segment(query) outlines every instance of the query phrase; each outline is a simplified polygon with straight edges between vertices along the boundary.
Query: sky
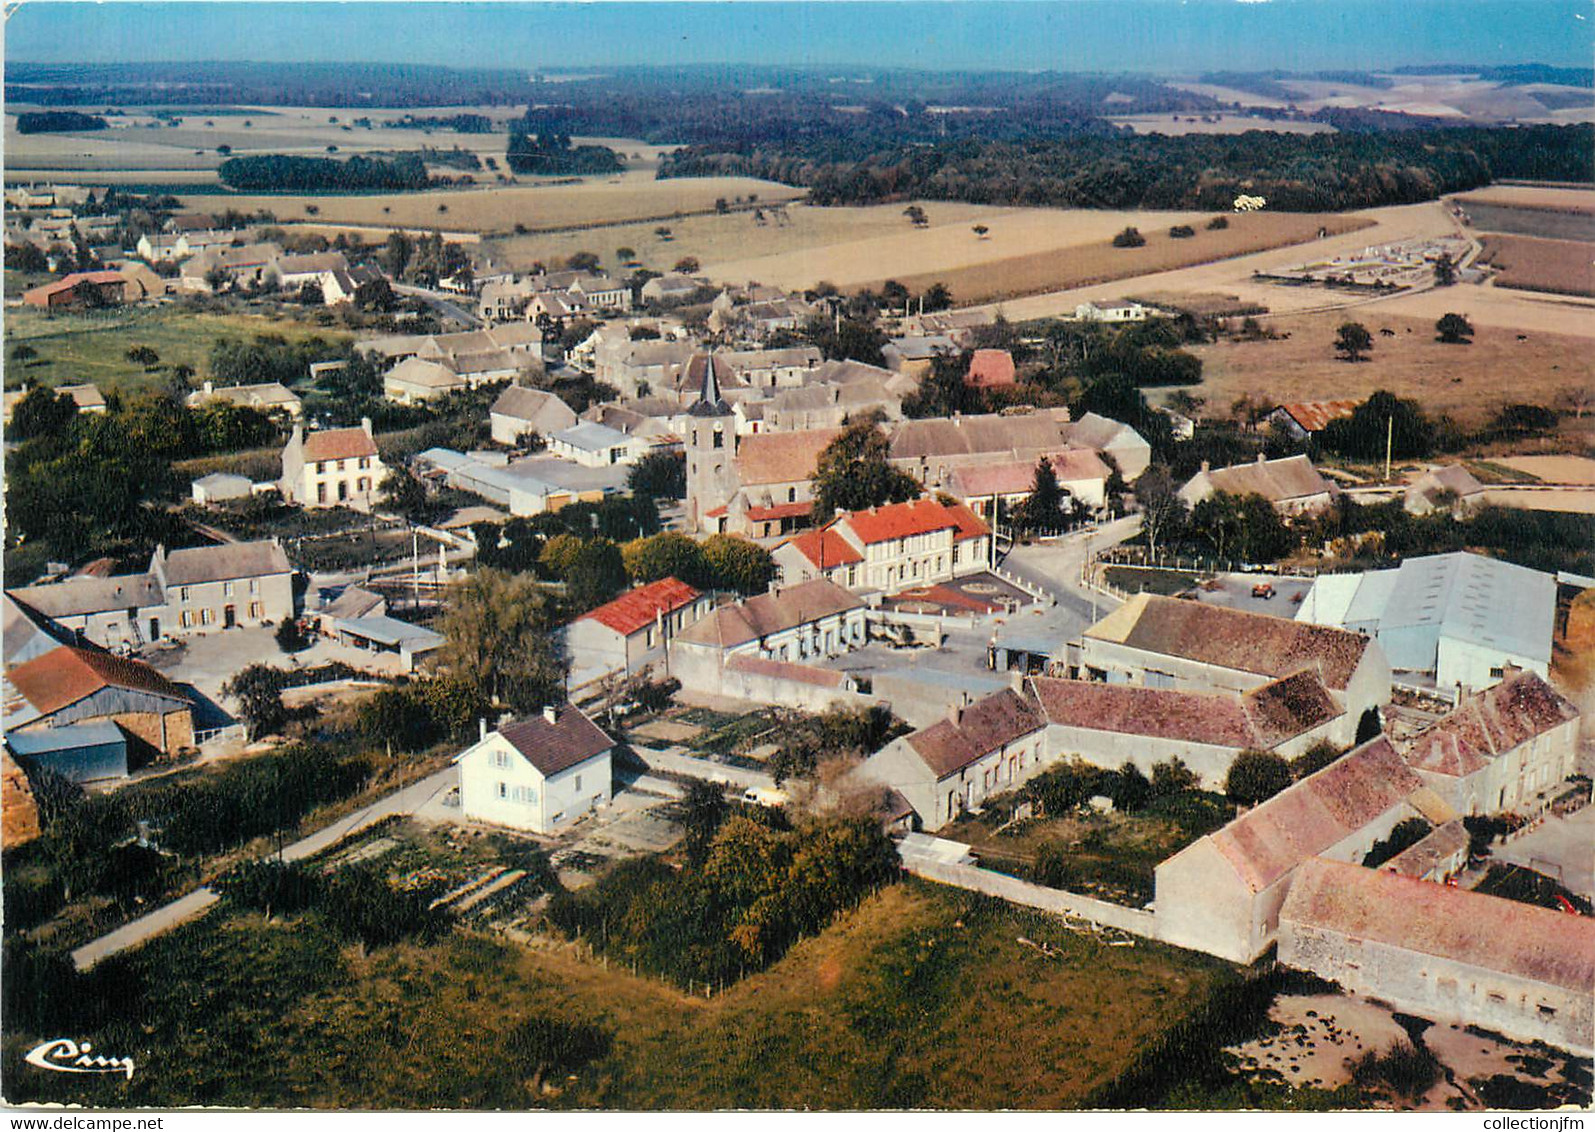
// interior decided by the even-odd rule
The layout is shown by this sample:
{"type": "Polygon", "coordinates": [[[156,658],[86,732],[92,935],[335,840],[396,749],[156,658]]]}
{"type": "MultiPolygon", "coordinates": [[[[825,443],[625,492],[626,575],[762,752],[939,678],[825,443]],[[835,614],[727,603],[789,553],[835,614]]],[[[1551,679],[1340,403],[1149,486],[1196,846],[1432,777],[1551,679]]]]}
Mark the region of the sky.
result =
{"type": "Polygon", "coordinates": [[[248,61],[271,62],[379,62],[522,68],[715,63],[888,66],[931,69],[1125,71],[1170,74],[1215,70],[1372,69],[1406,64],[1535,62],[1588,67],[1595,56],[1595,4],[1590,0],[945,0],[854,3],[849,0],[586,3],[251,2],[246,0],[174,3],[25,0],[8,14],[4,47],[7,61],[52,62],[248,61]]]}

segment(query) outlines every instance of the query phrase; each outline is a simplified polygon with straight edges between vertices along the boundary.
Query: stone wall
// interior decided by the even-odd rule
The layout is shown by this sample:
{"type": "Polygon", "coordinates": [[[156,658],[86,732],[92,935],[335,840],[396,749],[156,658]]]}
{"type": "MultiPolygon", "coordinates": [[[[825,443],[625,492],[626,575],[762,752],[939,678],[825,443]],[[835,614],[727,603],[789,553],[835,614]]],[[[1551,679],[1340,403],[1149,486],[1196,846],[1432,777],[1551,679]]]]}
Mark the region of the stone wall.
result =
{"type": "Polygon", "coordinates": [[[962,865],[916,859],[904,860],[904,870],[922,878],[986,894],[1017,904],[1035,908],[1055,914],[1079,917],[1149,939],[1158,939],[1156,919],[1151,911],[1129,908],[1061,890],[1046,887],[972,865],[962,865]]]}

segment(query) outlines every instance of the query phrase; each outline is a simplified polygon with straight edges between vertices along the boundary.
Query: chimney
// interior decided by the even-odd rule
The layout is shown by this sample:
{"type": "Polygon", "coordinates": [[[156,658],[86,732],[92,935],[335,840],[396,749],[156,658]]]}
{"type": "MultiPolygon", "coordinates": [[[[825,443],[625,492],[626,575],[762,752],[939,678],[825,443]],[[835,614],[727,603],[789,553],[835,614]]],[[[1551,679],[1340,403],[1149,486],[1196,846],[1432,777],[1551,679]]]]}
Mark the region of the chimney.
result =
{"type": "Polygon", "coordinates": [[[361,422],[361,428],[369,437],[373,435],[373,428],[371,419],[368,417],[362,417],[361,422]]]}
{"type": "Polygon", "coordinates": [[[479,742],[486,739],[488,732],[487,722],[485,717],[479,717],[479,742]]]}
{"type": "Polygon", "coordinates": [[[1266,463],[1266,453],[1262,452],[1258,452],[1256,459],[1256,463],[1260,465],[1266,463]]]}
{"type": "Polygon", "coordinates": [[[1201,463],[1200,472],[1204,474],[1210,472],[1211,468],[1209,460],[1204,459],[1201,463]]]}
{"type": "Polygon", "coordinates": [[[205,395],[209,396],[214,393],[214,383],[210,380],[206,380],[203,384],[203,391],[205,395]]]}
{"type": "Polygon", "coordinates": [[[947,713],[947,720],[954,726],[958,726],[960,722],[964,703],[960,702],[949,705],[947,713]]]}
{"type": "Polygon", "coordinates": [[[556,724],[559,711],[555,705],[550,704],[545,706],[543,710],[543,715],[546,722],[550,724],[556,724]]]}

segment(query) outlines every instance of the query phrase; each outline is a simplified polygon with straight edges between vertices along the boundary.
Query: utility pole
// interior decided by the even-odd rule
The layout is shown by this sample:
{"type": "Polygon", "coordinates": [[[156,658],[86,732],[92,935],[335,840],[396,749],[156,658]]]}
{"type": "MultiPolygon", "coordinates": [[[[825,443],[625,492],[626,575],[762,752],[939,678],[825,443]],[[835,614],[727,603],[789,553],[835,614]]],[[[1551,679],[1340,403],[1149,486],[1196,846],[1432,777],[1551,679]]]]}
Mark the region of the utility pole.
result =
{"type": "Polygon", "coordinates": [[[1385,458],[1384,481],[1389,483],[1391,475],[1391,460],[1393,445],[1393,413],[1387,419],[1387,441],[1385,458]]]}

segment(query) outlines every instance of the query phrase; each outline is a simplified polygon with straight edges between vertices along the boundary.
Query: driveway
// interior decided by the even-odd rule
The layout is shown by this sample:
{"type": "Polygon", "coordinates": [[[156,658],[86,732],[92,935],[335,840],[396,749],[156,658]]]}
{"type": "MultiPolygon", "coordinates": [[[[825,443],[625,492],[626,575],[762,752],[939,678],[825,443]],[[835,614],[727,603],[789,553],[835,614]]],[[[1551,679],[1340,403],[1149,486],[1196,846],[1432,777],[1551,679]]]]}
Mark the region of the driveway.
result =
{"type": "Polygon", "coordinates": [[[1505,844],[1492,847],[1492,859],[1522,866],[1557,879],[1567,888],[1588,899],[1595,900],[1595,805],[1586,805],[1583,809],[1567,817],[1549,816],[1537,829],[1505,844]]]}
{"type": "Polygon", "coordinates": [[[276,643],[274,627],[242,627],[187,638],[184,648],[152,651],[146,660],[175,682],[189,684],[211,700],[221,702],[221,687],[246,666],[258,663],[281,668],[306,668],[337,661],[379,675],[402,675],[404,670],[397,654],[379,653],[353,648],[320,638],[308,649],[292,655],[284,653],[276,643]]]}

